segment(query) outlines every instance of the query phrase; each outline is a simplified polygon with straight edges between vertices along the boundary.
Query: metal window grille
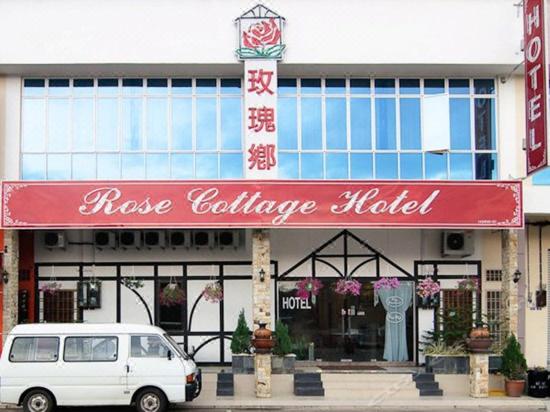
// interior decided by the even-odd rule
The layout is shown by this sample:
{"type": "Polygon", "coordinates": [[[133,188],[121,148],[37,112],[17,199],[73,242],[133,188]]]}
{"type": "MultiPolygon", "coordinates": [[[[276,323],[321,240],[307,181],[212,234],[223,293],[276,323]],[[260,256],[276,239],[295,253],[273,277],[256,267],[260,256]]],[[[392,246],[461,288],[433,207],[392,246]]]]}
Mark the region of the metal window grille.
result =
{"type": "Polygon", "coordinates": [[[43,321],[49,323],[75,323],[78,317],[77,315],[76,298],[75,300],[76,290],[61,290],[53,294],[45,293],[42,300],[43,312],[43,321]]]}
{"type": "Polygon", "coordinates": [[[486,270],[486,281],[491,282],[501,282],[502,280],[502,270],[498,269],[489,269],[491,270],[486,270]]]}
{"type": "Polygon", "coordinates": [[[486,313],[490,331],[491,337],[495,343],[500,343],[502,338],[501,333],[500,323],[501,305],[501,291],[486,291],[487,307],[487,313],[486,313]]]}

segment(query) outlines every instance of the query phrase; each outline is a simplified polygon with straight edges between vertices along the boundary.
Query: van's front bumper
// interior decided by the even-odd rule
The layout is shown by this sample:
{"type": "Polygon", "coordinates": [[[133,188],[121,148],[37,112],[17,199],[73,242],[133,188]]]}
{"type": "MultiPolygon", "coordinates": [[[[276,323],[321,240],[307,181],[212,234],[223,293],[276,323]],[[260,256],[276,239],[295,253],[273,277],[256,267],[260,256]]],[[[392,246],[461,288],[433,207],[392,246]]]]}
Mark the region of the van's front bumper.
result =
{"type": "Polygon", "coordinates": [[[202,389],[202,374],[200,369],[197,369],[194,382],[186,384],[186,401],[191,401],[195,398],[198,397],[202,389]]]}

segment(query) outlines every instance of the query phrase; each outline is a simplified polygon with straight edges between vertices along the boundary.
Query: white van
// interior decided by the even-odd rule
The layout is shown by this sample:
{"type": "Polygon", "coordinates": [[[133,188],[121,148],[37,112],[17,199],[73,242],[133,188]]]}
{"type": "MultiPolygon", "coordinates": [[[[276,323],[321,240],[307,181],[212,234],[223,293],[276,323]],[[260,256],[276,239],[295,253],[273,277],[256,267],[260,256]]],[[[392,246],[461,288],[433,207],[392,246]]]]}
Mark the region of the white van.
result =
{"type": "Polygon", "coordinates": [[[28,324],[16,326],[6,338],[0,361],[0,403],[22,405],[25,412],[49,412],[56,406],[119,405],[134,404],[139,412],[162,412],[167,409],[169,403],[192,401],[201,391],[201,375],[195,364],[166,332],[157,327],[145,325],[117,324],[28,324]]]}

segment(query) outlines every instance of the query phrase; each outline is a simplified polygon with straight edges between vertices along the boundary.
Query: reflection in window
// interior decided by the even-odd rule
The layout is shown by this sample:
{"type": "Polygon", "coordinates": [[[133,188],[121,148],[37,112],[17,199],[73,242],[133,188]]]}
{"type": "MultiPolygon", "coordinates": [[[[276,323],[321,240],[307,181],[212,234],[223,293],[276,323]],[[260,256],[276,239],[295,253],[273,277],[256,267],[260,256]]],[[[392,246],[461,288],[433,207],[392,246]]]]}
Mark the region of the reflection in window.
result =
{"type": "Polygon", "coordinates": [[[439,180],[446,180],[448,175],[447,170],[447,155],[445,154],[426,153],[425,158],[426,179],[439,180]]]}
{"type": "Polygon", "coordinates": [[[327,149],[347,149],[347,142],[346,99],[342,98],[332,98],[326,100],[326,145],[327,149]]]}
{"type": "Polygon", "coordinates": [[[400,156],[400,179],[422,179],[423,174],[422,171],[422,153],[402,153],[400,156]]]}
{"type": "Polygon", "coordinates": [[[472,167],[472,155],[468,153],[450,153],[450,178],[453,180],[472,180],[473,176],[472,167]]]}
{"type": "Polygon", "coordinates": [[[220,155],[220,178],[225,179],[239,179],[243,177],[243,157],[241,153],[226,153],[220,155]]]}
{"type": "Polygon", "coordinates": [[[421,139],[420,116],[420,99],[406,98],[408,99],[400,99],[400,110],[401,126],[400,130],[401,138],[401,149],[421,149],[421,139]]]}
{"type": "Polygon", "coordinates": [[[451,98],[449,102],[450,106],[450,126],[451,150],[469,150],[471,146],[470,127],[471,129],[470,116],[470,99],[461,99],[451,98]]]}
{"type": "Polygon", "coordinates": [[[192,150],[192,99],[173,99],[172,104],[172,150],[192,150]]]}
{"type": "Polygon", "coordinates": [[[177,179],[192,179],[194,175],[194,169],[193,154],[173,154],[171,157],[171,174],[172,178],[177,179]]]}
{"type": "Polygon", "coordinates": [[[122,137],[122,146],[123,150],[129,150],[134,151],[143,149],[142,142],[142,99],[136,98],[125,98],[123,101],[122,137]]]}
{"type": "Polygon", "coordinates": [[[54,180],[71,180],[71,159],[69,154],[49,154],[47,160],[47,174],[49,179],[54,180]]]}
{"type": "Polygon", "coordinates": [[[97,154],[97,178],[101,180],[117,179],[121,179],[120,163],[120,159],[119,155],[115,154],[97,154]]]}
{"type": "Polygon", "coordinates": [[[196,177],[199,179],[218,179],[218,156],[215,154],[197,154],[195,158],[196,162],[196,177]]]}
{"type": "MultiPolygon", "coordinates": [[[[93,124],[94,116],[94,103],[93,99],[75,99],[73,102],[72,125],[73,131],[73,151],[94,151],[94,138],[93,134],[94,128],[93,124]]],[[[65,151],[65,146],[60,151],[65,151]]]]}
{"type": "Polygon", "coordinates": [[[323,153],[302,153],[301,158],[301,179],[323,179],[323,153]]]}
{"type": "Polygon", "coordinates": [[[398,179],[397,154],[395,153],[378,153],[375,155],[376,167],[375,175],[376,179],[398,179]]]}
{"type": "Polygon", "coordinates": [[[353,153],[350,155],[351,167],[351,179],[373,179],[373,165],[372,154],[368,153],[353,153]]]}
{"type": "Polygon", "coordinates": [[[22,180],[42,180],[46,179],[46,156],[42,154],[24,154],[22,157],[22,180]]]}
{"type": "Polygon", "coordinates": [[[162,154],[156,153],[154,154],[148,154],[146,158],[146,163],[147,179],[170,179],[170,167],[169,158],[168,154],[162,154]]]}
{"type": "Polygon", "coordinates": [[[166,150],[168,147],[168,125],[166,120],[168,117],[168,100],[164,98],[152,98],[147,100],[147,118],[146,122],[147,126],[146,128],[147,138],[147,149],[152,150],[166,150]]]}
{"type": "Polygon", "coordinates": [[[212,98],[197,99],[196,105],[197,115],[197,142],[196,144],[197,150],[215,150],[217,145],[216,130],[216,99],[212,98]]]}
{"type": "Polygon", "coordinates": [[[122,179],[145,179],[145,169],[144,154],[123,154],[121,158],[122,179]]]}
{"type": "Polygon", "coordinates": [[[371,106],[370,99],[364,98],[353,98],[350,103],[351,117],[351,149],[371,149],[371,106]]]}
{"type": "Polygon", "coordinates": [[[291,153],[279,152],[279,178],[284,179],[299,179],[298,153],[291,153]]]}
{"type": "Polygon", "coordinates": [[[376,149],[380,150],[391,149],[396,149],[396,124],[395,101],[394,99],[380,98],[376,100],[376,149]]]}
{"type": "Polygon", "coordinates": [[[474,98],[475,128],[476,150],[490,150],[495,149],[496,144],[495,121],[494,111],[495,109],[494,99],[484,98],[474,98]]]}
{"type": "Polygon", "coordinates": [[[301,117],[302,125],[302,149],[321,149],[322,145],[321,98],[303,98],[301,102],[301,109],[302,113],[301,117]]]}
{"type": "Polygon", "coordinates": [[[282,97],[278,99],[277,116],[283,121],[278,121],[277,125],[278,127],[278,143],[280,149],[293,150],[297,149],[297,102],[296,98],[290,97],[282,97]]]}
{"type": "Polygon", "coordinates": [[[12,362],[55,362],[58,360],[59,342],[59,338],[53,337],[16,337],[13,341],[10,351],[9,360],[12,362]]]}
{"type": "Polygon", "coordinates": [[[223,98],[221,101],[221,127],[222,149],[241,150],[242,122],[241,98],[223,98]]]}
{"type": "Polygon", "coordinates": [[[326,154],[326,179],[348,179],[348,157],[347,153],[330,153],[330,152],[326,154]]]}
{"type": "Polygon", "coordinates": [[[23,104],[22,127],[22,148],[23,152],[40,152],[45,150],[45,145],[46,105],[44,100],[40,99],[24,99],[23,104]]]}
{"type": "Polygon", "coordinates": [[[550,168],[547,167],[533,174],[532,183],[535,185],[549,185],[550,183],[550,168]]]}
{"type": "Polygon", "coordinates": [[[497,158],[496,154],[486,153],[477,153],[475,156],[475,166],[476,174],[475,178],[478,180],[495,180],[497,177],[497,158]]]}
{"type": "Polygon", "coordinates": [[[96,175],[95,164],[96,166],[95,158],[95,154],[74,154],[72,157],[72,179],[77,180],[91,180],[95,179],[96,175]]]}

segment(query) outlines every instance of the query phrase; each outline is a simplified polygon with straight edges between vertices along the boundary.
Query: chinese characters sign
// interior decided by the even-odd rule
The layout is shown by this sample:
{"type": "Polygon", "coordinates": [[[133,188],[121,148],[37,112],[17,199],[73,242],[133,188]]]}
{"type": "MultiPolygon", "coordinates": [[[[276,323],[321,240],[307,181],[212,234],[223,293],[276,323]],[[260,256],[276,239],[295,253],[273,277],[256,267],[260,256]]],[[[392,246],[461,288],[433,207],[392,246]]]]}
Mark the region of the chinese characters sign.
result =
{"type": "Polygon", "coordinates": [[[41,228],[107,228],[111,227],[142,228],[150,227],[211,228],[244,227],[260,228],[281,227],[308,228],[350,227],[441,228],[517,228],[523,225],[521,183],[481,181],[468,182],[344,181],[162,181],[26,182],[2,182],[2,227],[30,229],[41,228]]]}
{"type": "Polygon", "coordinates": [[[527,162],[527,174],[531,174],[547,166],[547,96],[547,79],[545,25],[545,0],[524,0],[525,75],[526,103],[526,140],[527,162]]]}

